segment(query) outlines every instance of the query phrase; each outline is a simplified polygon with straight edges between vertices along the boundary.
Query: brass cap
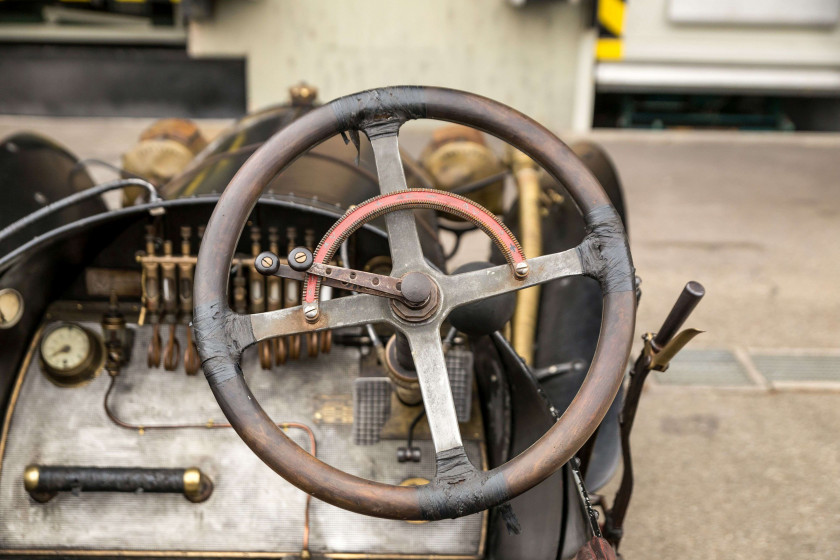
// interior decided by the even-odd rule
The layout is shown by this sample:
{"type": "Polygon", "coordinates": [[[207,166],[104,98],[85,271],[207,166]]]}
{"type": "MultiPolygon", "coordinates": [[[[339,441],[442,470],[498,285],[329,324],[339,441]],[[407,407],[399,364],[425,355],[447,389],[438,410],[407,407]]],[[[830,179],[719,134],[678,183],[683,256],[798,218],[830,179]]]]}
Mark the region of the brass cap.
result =
{"type": "Polygon", "coordinates": [[[35,465],[30,465],[26,467],[23,476],[23,480],[25,489],[29,492],[33,492],[37,490],[39,482],[39,474],[40,476],[39,466],[35,465]]]}
{"type": "Polygon", "coordinates": [[[183,475],[183,489],[185,497],[189,500],[195,503],[202,502],[209,498],[212,493],[213,487],[212,481],[196,467],[186,468],[183,475]]]}
{"type": "Polygon", "coordinates": [[[184,490],[185,494],[198,494],[201,484],[201,479],[202,473],[198,468],[192,467],[184,470],[183,480],[184,490]]]}
{"type": "Polygon", "coordinates": [[[318,89],[304,82],[298,84],[289,88],[289,94],[293,105],[310,105],[314,103],[317,98],[318,93],[318,89]]]}

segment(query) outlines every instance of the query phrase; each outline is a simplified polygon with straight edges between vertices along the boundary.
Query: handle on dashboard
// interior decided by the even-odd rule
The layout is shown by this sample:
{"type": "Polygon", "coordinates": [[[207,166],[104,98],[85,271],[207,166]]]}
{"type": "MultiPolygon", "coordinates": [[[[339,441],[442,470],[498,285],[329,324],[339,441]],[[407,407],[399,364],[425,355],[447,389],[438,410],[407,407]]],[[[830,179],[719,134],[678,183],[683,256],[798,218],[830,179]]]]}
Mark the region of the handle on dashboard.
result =
{"type": "Polygon", "coordinates": [[[196,503],[206,501],[213,492],[213,484],[210,478],[197,468],[134,468],[112,467],[60,466],[29,465],[24,472],[24,487],[34,500],[44,504],[61,492],[78,492],[177,493],[182,494],[190,501],[196,503]]]}

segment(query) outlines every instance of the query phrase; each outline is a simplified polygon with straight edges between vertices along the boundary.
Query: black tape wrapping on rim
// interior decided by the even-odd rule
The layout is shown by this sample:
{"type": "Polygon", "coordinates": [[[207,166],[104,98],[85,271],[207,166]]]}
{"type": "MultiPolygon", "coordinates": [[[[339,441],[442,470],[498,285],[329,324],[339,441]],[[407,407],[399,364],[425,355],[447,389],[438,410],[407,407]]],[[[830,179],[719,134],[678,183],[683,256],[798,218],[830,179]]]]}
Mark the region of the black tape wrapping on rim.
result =
{"type": "Polygon", "coordinates": [[[216,386],[242,373],[239,364],[241,353],[245,348],[256,342],[249,318],[232,312],[222,300],[211,303],[195,306],[192,325],[198,351],[206,377],[211,386],[216,386]]]}
{"type": "Polygon", "coordinates": [[[371,140],[376,137],[396,134],[403,123],[409,120],[425,118],[426,114],[424,88],[416,86],[405,86],[368,90],[337,99],[330,103],[340,126],[343,131],[364,130],[371,140]]]}
{"type": "MultiPolygon", "coordinates": [[[[436,478],[429,484],[417,487],[421,512],[425,520],[436,520],[459,517],[478,512],[505,502],[509,499],[508,486],[502,474],[476,470],[468,458],[462,445],[455,448],[438,453],[436,457],[436,478]]],[[[520,529],[518,522],[509,507],[502,511],[509,531],[518,533],[520,529]]]]}
{"type": "Polygon", "coordinates": [[[594,209],[586,215],[585,219],[589,233],[578,248],[584,274],[598,280],[604,294],[616,292],[631,291],[635,289],[635,271],[630,254],[626,234],[620,217],[612,205],[603,205],[594,209]]]}

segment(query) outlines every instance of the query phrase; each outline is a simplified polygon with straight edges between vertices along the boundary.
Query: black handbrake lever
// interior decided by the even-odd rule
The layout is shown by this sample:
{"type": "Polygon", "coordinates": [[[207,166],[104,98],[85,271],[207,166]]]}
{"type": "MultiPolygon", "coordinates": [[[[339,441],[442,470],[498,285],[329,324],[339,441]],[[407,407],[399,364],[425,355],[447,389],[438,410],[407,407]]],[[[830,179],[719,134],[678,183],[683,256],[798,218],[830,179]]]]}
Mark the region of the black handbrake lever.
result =
{"type": "Polygon", "coordinates": [[[699,282],[691,281],[686,284],[659,331],[655,335],[647,334],[643,337],[645,341],[645,349],[643,353],[650,356],[650,368],[659,371],[665,371],[673,358],[685,345],[702,331],[690,328],[679,332],[679,330],[705,294],[705,289],[699,282]]]}
{"type": "Polygon", "coordinates": [[[665,347],[679,330],[705,294],[705,289],[699,282],[693,281],[689,281],[684,288],[660,329],[656,334],[652,341],[655,349],[659,350],[665,347]]]}
{"type": "Polygon", "coordinates": [[[674,355],[701,331],[694,329],[688,329],[678,332],[705,293],[704,287],[698,282],[690,281],[685,286],[658,333],[648,333],[643,336],[645,346],[630,372],[630,379],[619,419],[623,469],[621,481],[611,508],[605,507],[604,536],[617,551],[623,535],[623,524],[632,493],[634,479],[630,448],[630,436],[644,383],[651,370],[665,371],[674,355]]]}

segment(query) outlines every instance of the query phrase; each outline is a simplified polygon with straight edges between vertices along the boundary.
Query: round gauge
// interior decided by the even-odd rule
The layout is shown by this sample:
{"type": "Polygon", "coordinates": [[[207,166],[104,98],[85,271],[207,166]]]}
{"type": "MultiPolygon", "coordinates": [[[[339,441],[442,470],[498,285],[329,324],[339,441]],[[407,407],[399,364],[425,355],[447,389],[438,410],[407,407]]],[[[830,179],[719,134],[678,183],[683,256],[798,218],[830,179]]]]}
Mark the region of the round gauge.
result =
{"type": "Polygon", "coordinates": [[[62,323],[50,329],[43,335],[40,345],[40,357],[44,372],[50,380],[60,386],[67,387],[74,387],[92,379],[101,367],[103,354],[101,341],[95,334],[81,326],[73,323],[62,323]]]}
{"type": "Polygon", "coordinates": [[[19,291],[10,288],[0,290],[0,329],[7,329],[16,325],[19,321],[23,314],[24,306],[23,299],[19,291]]]}

